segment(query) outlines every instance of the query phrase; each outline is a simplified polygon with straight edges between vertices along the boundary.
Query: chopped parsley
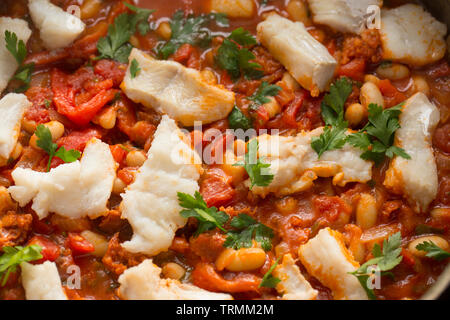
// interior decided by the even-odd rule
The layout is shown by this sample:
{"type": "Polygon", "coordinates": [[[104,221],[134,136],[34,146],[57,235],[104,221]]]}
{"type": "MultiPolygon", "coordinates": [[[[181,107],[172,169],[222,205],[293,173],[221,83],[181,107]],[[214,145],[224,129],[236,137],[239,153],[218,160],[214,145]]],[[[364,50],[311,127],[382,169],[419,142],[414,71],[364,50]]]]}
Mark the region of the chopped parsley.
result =
{"type": "Polygon", "coordinates": [[[179,47],[184,44],[189,44],[202,47],[209,45],[212,37],[211,32],[206,26],[214,20],[218,26],[228,27],[229,23],[225,14],[217,13],[204,14],[197,16],[191,14],[186,17],[183,11],[179,9],[173,16],[170,22],[171,32],[172,30],[171,39],[157,48],[157,52],[159,57],[166,59],[171,55],[174,54],[179,47]]]}
{"type": "Polygon", "coordinates": [[[137,74],[141,69],[137,60],[135,59],[133,59],[130,66],[130,70],[131,78],[135,78],[137,75],[137,74]]]}
{"type": "Polygon", "coordinates": [[[363,152],[360,157],[365,160],[371,160],[378,164],[379,164],[384,160],[385,156],[391,158],[395,155],[402,157],[406,159],[412,159],[403,149],[393,145],[396,130],[400,128],[399,120],[399,116],[401,113],[402,104],[396,106],[385,110],[382,107],[375,104],[369,104],[369,112],[368,123],[363,129],[356,133],[349,135],[347,139],[348,143],[355,147],[360,148],[363,152]]]}
{"type": "Polygon", "coordinates": [[[422,251],[427,252],[426,257],[432,258],[439,261],[444,260],[450,257],[450,252],[448,252],[444,250],[437,246],[434,242],[430,241],[424,241],[424,242],[417,245],[415,249],[422,251]]]}
{"type": "Polygon", "coordinates": [[[208,207],[201,194],[197,191],[193,197],[189,194],[178,192],[178,198],[179,204],[183,209],[180,213],[181,216],[185,218],[195,218],[199,221],[198,227],[194,235],[197,236],[209,230],[217,228],[224,232],[228,232],[224,229],[223,225],[229,220],[229,216],[225,213],[221,211],[218,211],[216,207],[208,207]]]}
{"type": "Polygon", "coordinates": [[[24,247],[19,246],[11,247],[3,247],[4,254],[0,258],[0,268],[1,286],[5,285],[8,279],[11,272],[15,272],[18,266],[23,262],[28,262],[38,260],[43,257],[41,253],[42,248],[37,245],[31,245],[24,247]]]}
{"type": "Polygon", "coordinates": [[[52,159],[56,156],[62,160],[66,163],[70,163],[76,161],[81,157],[81,153],[77,150],[72,149],[67,151],[63,146],[58,149],[58,145],[52,142],[52,135],[50,130],[44,125],[40,124],[37,127],[35,134],[38,138],[37,142],[37,146],[44,150],[49,156],[47,167],[47,172],[50,171],[50,167],[52,159]]]}
{"type": "Polygon", "coordinates": [[[337,79],[335,83],[331,85],[329,93],[325,95],[323,101],[321,105],[321,111],[322,117],[326,125],[331,126],[335,126],[345,122],[344,119],[344,106],[349,96],[352,91],[352,85],[351,81],[347,78],[343,77],[344,78],[337,79]]]}
{"type": "Polygon", "coordinates": [[[272,246],[271,240],[274,236],[274,233],[272,229],[258,222],[248,215],[246,214],[240,214],[233,218],[230,225],[237,230],[228,231],[226,240],[223,247],[229,247],[237,250],[241,248],[248,248],[252,247],[252,239],[261,244],[261,247],[266,251],[271,250],[272,246]]]}
{"type": "Polygon", "coordinates": [[[275,288],[280,281],[281,283],[281,279],[278,278],[273,276],[272,274],[279,262],[279,259],[277,259],[277,260],[271,267],[265,275],[264,275],[262,280],[259,286],[259,288],[263,287],[270,288],[275,288]]]}
{"type": "Polygon", "coordinates": [[[311,145],[320,158],[323,153],[327,151],[339,149],[344,146],[347,138],[346,133],[348,124],[344,119],[344,106],[352,90],[352,83],[346,78],[344,77],[337,80],[330,88],[330,92],[324,96],[321,106],[321,115],[326,125],[322,134],[318,137],[313,137],[311,140],[311,145]]]}
{"type": "Polygon", "coordinates": [[[267,163],[264,163],[264,159],[262,157],[258,158],[258,140],[253,138],[248,144],[248,152],[244,156],[244,161],[237,162],[232,166],[240,166],[244,167],[250,177],[251,185],[250,190],[255,186],[267,186],[273,181],[274,175],[268,173],[268,169],[271,165],[267,163]]]}
{"type": "Polygon", "coordinates": [[[236,130],[236,129],[240,129],[247,130],[252,128],[252,120],[248,117],[236,106],[234,106],[234,107],[228,118],[230,128],[236,130]]]}
{"type": "Polygon", "coordinates": [[[281,91],[281,87],[280,87],[276,85],[269,84],[268,82],[264,81],[263,81],[257,91],[251,96],[247,98],[249,100],[253,102],[254,102],[254,104],[251,108],[256,108],[256,107],[270,102],[271,101],[269,97],[273,97],[277,95],[281,91]]]}
{"type": "Polygon", "coordinates": [[[337,126],[332,126],[334,127],[326,126],[324,129],[322,134],[318,137],[313,137],[311,140],[311,147],[317,152],[319,159],[323,153],[330,150],[334,150],[342,148],[346,142],[346,134],[347,128],[344,123],[337,126]]]}
{"type": "Polygon", "coordinates": [[[141,34],[145,34],[149,31],[148,21],[149,16],[156,10],[152,10],[137,8],[127,3],[123,3],[135,14],[123,13],[116,17],[113,24],[108,27],[108,32],[106,37],[100,38],[97,44],[97,48],[100,55],[95,59],[111,59],[116,60],[122,63],[127,63],[129,54],[130,54],[132,47],[129,41],[131,36],[135,33],[137,28],[141,34]]]}
{"type": "Polygon", "coordinates": [[[148,22],[148,20],[151,14],[155,12],[155,10],[148,9],[142,8],[137,7],[126,2],[123,4],[136,14],[131,18],[133,19],[133,23],[137,29],[139,33],[143,36],[147,34],[150,30],[150,26],[148,22]]]}
{"type": "Polygon", "coordinates": [[[375,244],[372,250],[372,253],[374,257],[365,263],[358,269],[350,274],[355,275],[371,300],[375,300],[376,296],[373,290],[368,287],[367,281],[371,275],[368,272],[368,267],[376,265],[379,269],[382,276],[393,276],[389,271],[396,267],[402,261],[401,250],[402,252],[401,243],[401,233],[398,232],[383,241],[383,246],[382,251],[379,244],[375,244]]]}
{"type": "Polygon", "coordinates": [[[6,49],[13,55],[17,62],[19,66],[17,71],[13,77],[13,79],[21,81],[23,84],[14,91],[19,92],[24,92],[29,88],[31,80],[31,76],[34,68],[34,63],[24,65],[23,63],[25,60],[27,53],[26,45],[23,40],[18,40],[17,35],[13,32],[6,30],[5,33],[5,39],[6,49]]]}
{"type": "Polygon", "coordinates": [[[254,36],[248,31],[241,27],[236,29],[226,38],[224,40],[222,44],[219,48],[216,57],[216,62],[219,67],[227,71],[234,80],[238,79],[242,75],[249,79],[257,79],[262,77],[264,73],[261,65],[255,62],[251,62],[257,57],[246,47],[251,46],[256,44],[257,42],[254,36]]]}

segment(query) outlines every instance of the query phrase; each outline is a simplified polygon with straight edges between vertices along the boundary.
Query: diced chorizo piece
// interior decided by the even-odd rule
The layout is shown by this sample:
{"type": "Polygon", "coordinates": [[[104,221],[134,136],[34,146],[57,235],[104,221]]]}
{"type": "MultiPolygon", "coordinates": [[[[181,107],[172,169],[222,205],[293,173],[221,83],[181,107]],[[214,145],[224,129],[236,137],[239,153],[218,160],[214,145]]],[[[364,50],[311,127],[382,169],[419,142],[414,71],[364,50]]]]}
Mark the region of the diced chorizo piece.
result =
{"type": "Polygon", "coordinates": [[[32,225],[32,214],[18,214],[13,211],[9,211],[0,217],[0,248],[7,246],[15,246],[23,244],[31,231],[32,225]]]}
{"type": "Polygon", "coordinates": [[[122,247],[119,241],[119,235],[120,234],[116,233],[109,242],[107,251],[102,260],[102,261],[106,268],[117,275],[122,274],[127,268],[139,265],[143,261],[147,258],[143,254],[134,254],[127,251],[122,247]]]}

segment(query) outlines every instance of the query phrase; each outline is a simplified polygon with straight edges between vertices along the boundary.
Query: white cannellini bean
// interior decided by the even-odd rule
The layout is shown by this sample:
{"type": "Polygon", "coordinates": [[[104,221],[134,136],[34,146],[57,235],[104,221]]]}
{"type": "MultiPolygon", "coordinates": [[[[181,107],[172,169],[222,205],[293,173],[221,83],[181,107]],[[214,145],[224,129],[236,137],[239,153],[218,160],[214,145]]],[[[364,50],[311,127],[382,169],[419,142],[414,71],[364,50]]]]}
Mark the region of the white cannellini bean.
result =
{"type": "Polygon", "coordinates": [[[113,193],[118,195],[124,192],[127,185],[120,178],[116,177],[113,184],[113,187],[112,191],[113,193]]]}
{"type": "Polygon", "coordinates": [[[294,91],[300,88],[300,86],[298,82],[287,72],[286,71],[283,75],[282,79],[281,81],[285,84],[287,88],[293,91],[294,91]]]}
{"type": "Polygon", "coordinates": [[[307,6],[303,1],[297,0],[290,0],[286,7],[286,10],[293,20],[301,22],[306,25],[310,24],[310,19],[308,15],[308,10],[307,6]]]}
{"type": "Polygon", "coordinates": [[[260,268],[264,264],[266,257],[264,250],[260,248],[242,248],[238,250],[227,248],[220,254],[216,261],[216,266],[218,270],[226,269],[233,272],[248,271],[254,270],[260,268]]]}
{"type": "Polygon", "coordinates": [[[95,233],[89,230],[86,230],[81,233],[81,236],[91,243],[94,247],[95,248],[94,252],[92,252],[93,255],[98,257],[102,257],[104,256],[106,252],[108,247],[108,243],[107,239],[103,236],[97,233],[95,233]]]}
{"type": "Polygon", "coordinates": [[[439,236],[424,236],[414,240],[409,243],[408,248],[411,252],[411,253],[417,257],[424,257],[427,253],[427,252],[420,250],[419,251],[416,247],[420,244],[426,242],[432,242],[437,246],[443,250],[447,251],[449,247],[448,241],[443,238],[439,236]]]}
{"type": "Polygon", "coordinates": [[[361,229],[365,230],[375,226],[377,221],[378,213],[376,201],[375,197],[366,193],[361,194],[361,195],[356,208],[356,220],[357,224],[361,229]]]}
{"type": "Polygon", "coordinates": [[[346,110],[345,115],[345,119],[350,123],[348,124],[352,127],[356,127],[361,123],[365,116],[367,112],[367,111],[362,105],[358,103],[354,103],[349,106],[346,110]]]}
{"type": "Polygon", "coordinates": [[[384,99],[379,89],[374,83],[370,82],[367,82],[361,87],[360,92],[360,100],[362,105],[367,109],[369,105],[369,104],[373,103],[378,105],[384,107],[384,99]]]}
{"type": "Polygon", "coordinates": [[[181,266],[178,264],[173,262],[169,262],[162,267],[162,273],[165,278],[171,278],[169,279],[179,280],[186,274],[186,270],[181,266]]]}
{"type": "Polygon", "coordinates": [[[139,167],[143,165],[147,158],[145,153],[143,151],[137,150],[133,150],[129,152],[126,157],[126,162],[127,166],[134,167],[139,167]]]}
{"type": "Polygon", "coordinates": [[[81,6],[80,10],[81,18],[82,19],[89,19],[95,17],[98,13],[101,8],[102,4],[102,0],[85,0],[81,6]]]}
{"type": "Polygon", "coordinates": [[[62,137],[64,133],[65,129],[64,125],[61,122],[57,121],[51,121],[44,124],[50,131],[52,135],[52,141],[55,141],[62,137]]]}
{"type": "Polygon", "coordinates": [[[376,69],[376,73],[383,78],[391,80],[398,80],[403,79],[410,76],[410,70],[405,66],[401,64],[395,63],[391,63],[393,64],[387,65],[389,66],[381,65],[376,69]]]}
{"type": "Polygon", "coordinates": [[[156,33],[163,39],[167,41],[171,39],[172,33],[170,25],[167,21],[164,21],[163,23],[162,21],[156,30],[156,33]]]}
{"type": "Polygon", "coordinates": [[[418,75],[414,75],[413,78],[414,93],[420,92],[423,93],[428,96],[430,95],[430,88],[428,84],[428,83],[424,77],[418,75]]]}

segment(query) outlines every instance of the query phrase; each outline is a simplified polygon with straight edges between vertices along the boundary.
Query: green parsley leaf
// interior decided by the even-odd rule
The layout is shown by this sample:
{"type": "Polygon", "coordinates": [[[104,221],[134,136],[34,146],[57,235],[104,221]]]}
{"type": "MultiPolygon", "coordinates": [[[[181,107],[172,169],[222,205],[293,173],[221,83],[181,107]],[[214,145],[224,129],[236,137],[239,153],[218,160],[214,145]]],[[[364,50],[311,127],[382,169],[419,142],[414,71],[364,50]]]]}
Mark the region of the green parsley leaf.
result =
{"type": "Polygon", "coordinates": [[[45,99],[44,102],[45,109],[46,107],[48,109],[51,105],[52,101],[47,99],[45,99]]]}
{"type": "Polygon", "coordinates": [[[228,37],[228,39],[235,41],[237,43],[242,46],[248,46],[257,44],[256,38],[247,30],[241,27],[239,27],[231,32],[231,33],[228,37]]]}
{"type": "Polygon", "coordinates": [[[240,214],[233,218],[230,224],[233,228],[237,229],[237,231],[233,230],[228,232],[224,247],[229,247],[237,250],[241,248],[248,248],[252,247],[252,239],[260,243],[262,248],[266,251],[271,250],[272,246],[271,240],[274,236],[274,233],[272,229],[258,222],[251,217],[245,214],[240,214]]]}
{"type": "Polygon", "coordinates": [[[161,58],[166,59],[171,55],[174,54],[179,47],[184,44],[189,44],[202,47],[209,45],[212,36],[210,30],[206,27],[210,22],[215,21],[218,26],[228,26],[229,23],[226,15],[214,13],[195,16],[191,14],[186,17],[185,18],[183,10],[179,10],[174,14],[170,23],[171,30],[172,32],[170,40],[157,48],[157,53],[161,58]]]}
{"type": "Polygon", "coordinates": [[[13,55],[19,65],[21,65],[25,59],[27,52],[26,46],[23,40],[18,40],[18,39],[17,35],[13,32],[6,30],[5,33],[5,41],[7,50],[13,55]]]}
{"type": "Polygon", "coordinates": [[[250,50],[243,47],[257,44],[256,39],[246,30],[242,28],[238,28],[233,31],[223,42],[221,46],[219,47],[218,52],[215,58],[219,67],[227,71],[233,79],[237,79],[242,75],[249,79],[257,79],[262,77],[264,73],[262,69],[262,66],[255,62],[252,62],[256,57],[250,50]]]}
{"type": "Polygon", "coordinates": [[[243,114],[241,110],[236,106],[234,106],[234,107],[228,118],[230,128],[235,130],[238,129],[248,130],[248,129],[252,128],[252,120],[243,114]]]}
{"type": "Polygon", "coordinates": [[[251,96],[247,98],[248,100],[252,101],[258,106],[268,103],[271,101],[268,97],[273,97],[277,95],[281,91],[281,87],[280,87],[276,85],[272,85],[265,81],[263,81],[257,91],[251,96]]]}
{"type": "Polygon", "coordinates": [[[1,287],[5,285],[8,279],[11,272],[15,272],[18,266],[23,262],[28,262],[38,260],[43,257],[41,253],[42,248],[37,245],[31,245],[24,247],[19,246],[11,247],[3,247],[4,254],[0,258],[0,277],[2,278],[1,287]]]}
{"type": "Polygon", "coordinates": [[[391,270],[397,266],[402,261],[401,250],[402,252],[401,243],[401,234],[402,233],[398,232],[383,241],[383,249],[377,244],[375,244],[372,250],[372,253],[375,258],[372,259],[363,264],[360,268],[353,272],[348,273],[355,275],[358,279],[360,283],[365,290],[369,298],[370,299],[375,300],[376,298],[374,291],[367,286],[367,281],[371,275],[367,273],[368,271],[368,267],[375,265],[380,269],[381,275],[388,275],[392,276],[392,273],[386,272],[391,270]]]}
{"type": "Polygon", "coordinates": [[[275,175],[267,173],[270,164],[262,162],[265,160],[262,158],[257,158],[258,150],[258,140],[253,138],[248,144],[248,152],[244,156],[244,161],[238,162],[232,166],[240,166],[244,167],[250,177],[251,185],[250,190],[254,186],[268,186],[272,181],[275,175]]]}
{"type": "Polygon", "coordinates": [[[179,192],[177,193],[178,197],[179,205],[185,209],[180,212],[180,215],[185,218],[189,218],[192,217],[197,219],[199,223],[198,228],[194,235],[196,237],[202,233],[217,228],[226,233],[226,230],[222,227],[229,219],[228,215],[222,211],[218,211],[216,207],[209,208],[200,193],[196,191],[194,197],[188,194],[179,192]]]}
{"type": "Polygon", "coordinates": [[[311,147],[317,152],[319,159],[323,153],[327,151],[334,150],[342,148],[345,144],[347,136],[345,134],[347,130],[346,126],[342,124],[338,125],[340,126],[332,127],[326,126],[322,134],[318,137],[312,137],[311,142],[311,147]]]}
{"type": "Polygon", "coordinates": [[[44,125],[40,124],[37,127],[35,134],[38,138],[37,142],[37,146],[44,150],[49,156],[47,167],[47,172],[50,171],[50,167],[53,157],[58,157],[62,160],[67,163],[73,162],[77,160],[81,157],[81,153],[77,150],[67,150],[63,147],[58,149],[58,145],[52,142],[52,135],[50,130],[44,125]]]}
{"type": "Polygon", "coordinates": [[[108,27],[108,31],[107,36],[100,39],[97,44],[97,48],[100,54],[96,59],[111,59],[116,60],[122,63],[128,63],[128,57],[131,51],[132,47],[128,42],[131,36],[134,34],[135,30],[132,25],[131,17],[128,13],[123,13],[116,17],[113,24],[108,27]]]}
{"type": "Polygon", "coordinates": [[[104,59],[111,59],[116,60],[122,63],[127,63],[129,54],[130,54],[132,47],[128,42],[130,38],[136,31],[136,28],[144,36],[150,29],[148,21],[149,16],[155,11],[136,7],[128,3],[124,2],[124,3],[130,10],[134,12],[133,14],[123,13],[116,17],[113,24],[108,27],[108,32],[106,37],[100,38],[97,44],[97,48],[100,54],[95,60],[104,59]]]}
{"type": "Polygon", "coordinates": [[[259,288],[264,287],[271,288],[275,288],[280,281],[281,283],[281,279],[278,278],[273,276],[272,274],[279,262],[279,259],[276,260],[276,261],[271,267],[265,275],[264,275],[262,280],[259,286],[259,288]]]}
{"type": "Polygon", "coordinates": [[[69,163],[74,162],[80,158],[81,157],[81,153],[77,150],[72,149],[70,150],[66,150],[64,146],[61,146],[56,152],[54,156],[58,157],[66,163],[69,163]]]}
{"type": "Polygon", "coordinates": [[[146,35],[150,30],[150,26],[149,25],[148,20],[151,14],[155,12],[157,10],[153,10],[142,8],[137,7],[126,2],[124,2],[124,5],[130,9],[132,11],[136,13],[132,17],[132,25],[136,27],[139,32],[142,36],[146,35]]]}
{"type": "Polygon", "coordinates": [[[350,80],[344,77],[337,80],[330,88],[330,93],[326,94],[321,105],[321,111],[322,117],[326,125],[338,125],[344,121],[344,107],[345,103],[349,96],[352,91],[352,84],[350,80]]]}
{"type": "Polygon", "coordinates": [[[416,235],[431,234],[441,234],[445,231],[442,229],[435,228],[425,224],[419,224],[415,229],[415,233],[416,235]]]}
{"type": "Polygon", "coordinates": [[[137,73],[142,69],[139,66],[138,61],[135,59],[133,59],[130,66],[130,70],[131,78],[135,78],[137,75],[137,73]]]}
{"type": "Polygon", "coordinates": [[[321,105],[321,115],[326,125],[322,134],[318,137],[313,137],[311,140],[311,147],[317,152],[319,159],[324,152],[342,148],[345,144],[347,138],[346,134],[348,123],[344,119],[344,106],[352,90],[352,83],[346,78],[344,77],[337,80],[330,88],[330,93],[325,95],[321,105]]]}
{"type": "Polygon", "coordinates": [[[402,157],[406,159],[411,159],[411,157],[401,148],[393,146],[395,133],[400,127],[398,118],[401,113],[401,104],[391,108],[383,110],[383,108],[375,104],[369,104],[369,122],[364,128],[357,133],[352,134],[348,136],[347,141],[352,145],[364,151],[361,155],[361,158],[365,160],[372,160],[378,165],[384,160],[385,156],[391,158],[395,155],[402,157]]]}
{"type": "Polygon", "coordinates": [[[417,245],[416,249],[427,252],[426,257],[432,258],[439,261],[444,260],[450,257],[450,252],[448,252],[444,250],[437,246],[434,242],[430,241],[424,241],[424,242],[417,245]]]}
{"type": "Polygon", "coordinates": [[[31,76],[34,69],[34,63],[23,65],[25,59],[27,54],[27,50],[24,41],[20,40],[19,42],[17,35],[13,32],[6,30],[5,33],[5,40],[6,48],[14,57],[19,65],[19,67],[17,71],[13,77],[13,79],[21,81],[23,84],[14,91],[19,92],[25,92],[29,88],[31,80],[31,76]]]}

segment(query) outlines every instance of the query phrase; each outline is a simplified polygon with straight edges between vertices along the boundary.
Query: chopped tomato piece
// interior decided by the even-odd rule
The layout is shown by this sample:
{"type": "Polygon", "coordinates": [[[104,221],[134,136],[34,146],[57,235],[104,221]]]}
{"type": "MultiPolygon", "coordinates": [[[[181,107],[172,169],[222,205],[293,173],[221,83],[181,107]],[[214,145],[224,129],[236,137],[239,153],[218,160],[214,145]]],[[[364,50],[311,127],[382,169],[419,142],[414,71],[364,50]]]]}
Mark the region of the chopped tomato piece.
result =
{"type": "Polygon", "coordinates": [[[32,104],[32,105],[25,113],[24,117],[29,120],[35,121],[37,123],[45,123],[50,121],[50,119],[47,102],[45,101],[52,101],[52,93],[49,88],[39,87],[32,87],[26,91],[26,95],[28,99],[32,104]]]}
{"type": "Polygon", "coordinates": [[[94,251],[95,251],[95,249],[94,245],[85,239],[85,238],[78,234],[74,233],[69,233],[67,240],[68,240],[68,245],[69,247],[72,251],[73,255],[81,255],[90,253],[94,251]]]}
{"type": "Polygon", "coordinates": [[[111,79],[115,87],[119,86],[123,80],[126,72],[126,65],[113,60],[108,60],[104,59],[97,62],[94,68],[94,72],[99,75],[106,79],[111,79]]]}
{"type": "Polygon", "coordinates": [[[205,177],[201,183],[200,188],[200,192],[208,206],[215,206],[224,205],[232,200],[236,192],[231,185],[232,178],[227,175],[221,169],[217,168],[212,168],[206,173],[205,177]]]}
{"type": "Polygon", "coordinates": [[[76,95],[80,89],[80,83],[74,83],[69,80],[77,80],[82,82],[86,81],[85,77],[81,77],[80,79],[73,79],[58,69],[54,69],[51,74],[51,82],[53,94],[54,94],[53,101],[59,113],[66,116],[70,120],[76,124],[82,126],[87,125],[94,117],[100,109],[113,99],[118,91],[110,88],[114,85],[112,80],[107,80],[101,85],[104,87],[89,100],[83,103],[76,105],[76,95]]]}
{"type": "Polygon", "coordinates": [[[126,157],[128,152],[126,151],[122,145],[118,144],[116,145],[110,145],[110,149],[114,159],[117,163],[122,164],[126,157]]]}
{"type": "Polygon", "coordinates": [[[318,196],[313,199],[313,203],[315,210],[319,215],[319,217],[326,219],[329,223],[336,221],[340,215],[340,214],[345,213],[351,213],[352,210],[350,206],[346,203],[339,197],[335,196],[318,196]]]}
{"type": "Polygon", "coordinates": [[[293,128],[297,128],[297,122],[296,117],[298,112],[302,106],[305,97],[305,93],[301,92],[296,94],[294,99],[288,106],[283,113],[283,121],[289,126],[293,128]]]}
{"type": "Polygon", "coordinates": [[[389,108],[393,106],[397,105],[405,100],[406,100],[406,96],[404,94],[397,90],[397,88],[387,79],[383,80],[378,81],[378,86],[381,92],[385,99],[385,108],[389,108]]]}
{"type": "Polygon", "coordinates": [[[132,183],[135,179],[136,169],[131,167],[127,167],[122,169],[117,172],[117,177],[123,181],[124,183],[128,185],[132,183]]]}
{"type": "Polygon", "coordinates": [[[175,61],[185,65],[190,68],[199,69],[200,67],[200,57],[199,53],[195,47],[190,44],[184,44],[172,55],[172,59],[175,61]]]}
{"type": "Polygon", "coordinates": [[[32,244],[40,246],[42,248],[41,253],[43,257],[43,258],[35,262],[37,263],[41,263],[45,261],[54,261],[59,257],[60,253],[60,249],[58,245],[52,241],[42,236],[35,236],[29,241],[28,245],[32,245],[32,244]]]}
{"type": "Polygon", "coordinates": [[[357,81],[362,81],[364,78],[366,63],[364,59],[360,58],[356,58],[344,65],[341,65],[338,70],[338,75],[341,76],[345,76],[357,81]]]}

